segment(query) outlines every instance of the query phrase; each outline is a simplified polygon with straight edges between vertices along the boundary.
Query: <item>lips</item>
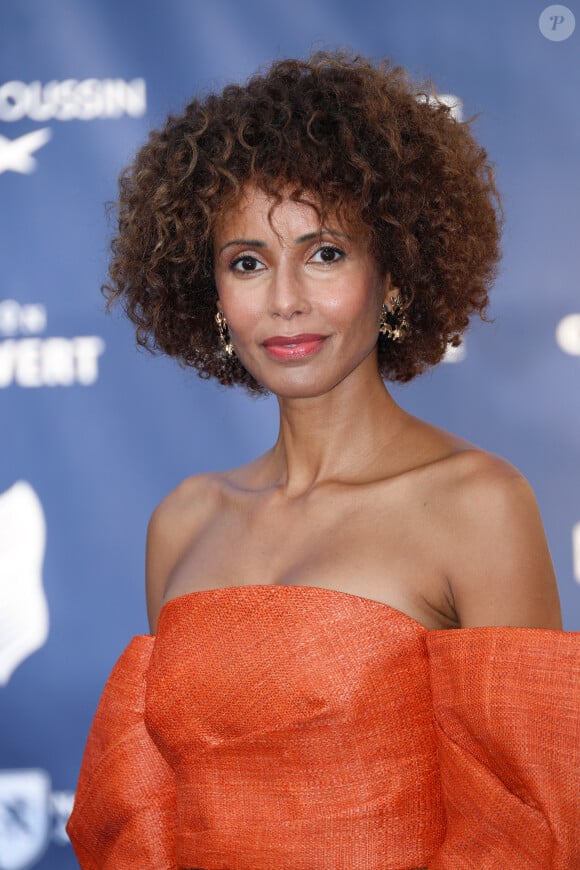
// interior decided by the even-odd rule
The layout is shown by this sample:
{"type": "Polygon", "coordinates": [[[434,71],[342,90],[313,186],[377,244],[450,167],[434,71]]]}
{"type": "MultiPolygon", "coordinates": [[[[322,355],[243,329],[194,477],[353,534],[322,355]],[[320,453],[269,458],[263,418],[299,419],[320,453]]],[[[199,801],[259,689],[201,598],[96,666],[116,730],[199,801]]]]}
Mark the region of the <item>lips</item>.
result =
{"type": "Polygon", "coordinates": [[[274,336],[267,339],[262,343],[269,355],[279,360],[288,361],[302,359],[315,353],[320,349],[325,341],[327,336],[319,334],[299,334],[291,336],[274,336]]]}
{"type": "Polygon", "coordinates": [[[299,334],[292,336],[275,336],[267,339],[262,343],[267,347],[285,347],[319,341],[321,341],[326,337],[319,334],[299,334]]]}

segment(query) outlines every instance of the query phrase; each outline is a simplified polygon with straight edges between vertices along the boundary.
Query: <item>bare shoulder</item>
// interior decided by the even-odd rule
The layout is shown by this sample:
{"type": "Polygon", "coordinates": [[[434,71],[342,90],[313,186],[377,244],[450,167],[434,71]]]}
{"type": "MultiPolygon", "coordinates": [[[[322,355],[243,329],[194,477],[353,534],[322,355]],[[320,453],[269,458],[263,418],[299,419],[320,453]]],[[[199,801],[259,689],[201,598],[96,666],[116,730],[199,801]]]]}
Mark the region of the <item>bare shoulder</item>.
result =
{"type": "Polygon", "coordinates": [[[453,455],[449,464],[449,473],[447,478],[448,496],[454,500],[467,522],[481,522],[485,517],[489,521],[513,524],[512,529],[526,522],[541,522],[536,498],[532,488],[522,473],[508,461],[498,456],[477,448],[470,448],[453,455]]]}
{"type": "Polygon", "coordinates": [[[469,449],[450,458],[443,486],[443,508],[450,538],[449,580],[458,617],[463,627],[478,625],[504,625],[555,628],[561,628],[561,615],[556,581],[537,500],[528,481],[515,467],[505,460],[482,450],[469,449]]]}
{"type": "Polygon", "coordinates": [[[157,506],[153,512],[148,525],[146,552],[146,593],[150,629],[154,634],[167,583],[173,569],[191,542],[218,509],[222,489],[221,476],[217,474],[202,474],[187,478],[165,497],[157,506]]]}
{"type": "Polygon", "coordinates": [[[503,477],[507,479],[514,478],[525,479],[519,470],[507,460],[497,455],[487,451],[467,442],[463,442],[467,448],[455,454],[456,472],[460,475],[466,475],[481,479],[503,477]]]}

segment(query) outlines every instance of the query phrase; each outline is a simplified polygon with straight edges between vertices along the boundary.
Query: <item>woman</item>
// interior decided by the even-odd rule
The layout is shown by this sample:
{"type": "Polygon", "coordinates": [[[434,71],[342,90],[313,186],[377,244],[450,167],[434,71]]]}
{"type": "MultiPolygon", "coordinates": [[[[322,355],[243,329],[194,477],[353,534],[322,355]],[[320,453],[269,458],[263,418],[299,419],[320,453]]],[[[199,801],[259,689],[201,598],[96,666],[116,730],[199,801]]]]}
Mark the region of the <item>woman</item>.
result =
{"type": "Polygon", "coordinates": [[[109,679],[90,734],[69,831],[83,868],[315,868],[572,867],[578,857],[578,682],[578,638],[562,633],[556,582],[536,503],[528,484],[510,464],[402,411],[385,388],[384,379],[407,381],[441,359],[449,343],[457,345],[472,313],[484,315],[499,250],[499,201],[487,155],[450,111],[408,80],[403,70],[339,54],[317,54],[307,62],[281,61],[246,84],[192,103],[151,137],[121,180],[119,235],[115,238],[109,298],[122,301],[143,345],[154,346],[226,384],[277,395],[280,431],[273,449],[241,469],[189,478],[163,501],[150,519],[147,548],[147,595],[151,635],[133,639],[109,679]]]}

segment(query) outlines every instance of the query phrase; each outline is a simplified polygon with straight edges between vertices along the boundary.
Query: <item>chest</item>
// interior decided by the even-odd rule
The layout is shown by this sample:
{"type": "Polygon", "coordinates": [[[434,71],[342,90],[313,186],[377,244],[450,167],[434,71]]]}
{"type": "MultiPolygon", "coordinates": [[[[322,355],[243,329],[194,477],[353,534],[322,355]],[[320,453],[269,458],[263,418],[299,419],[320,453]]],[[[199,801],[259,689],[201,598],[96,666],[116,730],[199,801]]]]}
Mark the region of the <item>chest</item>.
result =
{"type": "Polygon", "coordinates": [[[203,529],[194,536],[171,576],[171,596],[199,589],[255,584],[317,586],[360,595],[391,605],[424,622],[430,618],[432,600],[437,610],[442,593],[444,572],[437,554],[440,548],[427,499],[419,495],[375,487],[334,488],[310,498],[284,502],[251,494],[230,497],[208,519],[203,529]]]}

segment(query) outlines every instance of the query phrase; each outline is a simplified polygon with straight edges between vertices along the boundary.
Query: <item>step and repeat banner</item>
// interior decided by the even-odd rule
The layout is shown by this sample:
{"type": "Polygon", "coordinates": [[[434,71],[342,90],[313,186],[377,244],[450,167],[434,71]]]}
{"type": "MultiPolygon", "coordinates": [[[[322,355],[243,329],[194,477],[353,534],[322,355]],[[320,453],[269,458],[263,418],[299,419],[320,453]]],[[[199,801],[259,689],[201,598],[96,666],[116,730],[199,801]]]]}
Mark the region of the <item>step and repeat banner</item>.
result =
{"type": "Polygon", "coordinates": [[[149,132],[194,95],[240,80],[277,57],[305,56],[313,49],[347,46],[374,58],[388,56],[418,78],[432,77],[439,93],[452,99],[463,118],[479,113],[474,129],[495,163],[506,212],[503,262],[493,295],[492,324],[472,326],[462,346],[432,372],[393,393],[406,409],[509,459],[528,477],[537,494],[556,566],[567,630],[580,630],[580,203],[578,188],[580,61],[580,8],[521,0],[480,3],[374,0],[299,1],[167,0],[163,3],[10,0],[0,10],[0,708],[0,870],[64,869],[78,866],[65,833],[86,734],[105,678],[131,635],[148,632],[144,600],[144,540],[149,515],[162,497],[187,475],[241,464],[270,446],[276,434],[276,402],[220,388],[165,359],[137,351],[131,329],[119,315],[106,316],[99,288],[105,279],[111,224],[105,204],[115,198],[117,175],[149,132]]]}

